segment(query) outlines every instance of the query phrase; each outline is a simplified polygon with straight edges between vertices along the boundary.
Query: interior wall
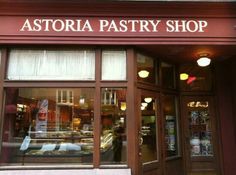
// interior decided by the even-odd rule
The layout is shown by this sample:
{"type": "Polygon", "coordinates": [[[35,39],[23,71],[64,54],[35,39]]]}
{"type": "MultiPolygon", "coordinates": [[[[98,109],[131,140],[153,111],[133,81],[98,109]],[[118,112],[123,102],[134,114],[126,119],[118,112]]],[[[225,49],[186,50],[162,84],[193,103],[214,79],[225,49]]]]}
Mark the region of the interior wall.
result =
{"type": "Polygon", "coordinates": [[[236,91],[235,87],[236,89],[235,83],[236,85],[236,76],[235,78],[236,73],[235,69],[236,63],[235,61],[228,60],[226,61],[221,61],[217,63],[216,64],[216,76],[215,74],[216,80],[216,92],[218,107],[218,111],[216,111],[219,115],[220,134],[221,138],[222,150],[222,159],[223,165],[224,175],[235,175],[236,173],[236,168],[235,164],[236,160],[236,134],[235,136],[236,130],[235,116],[236,108],[235,110],[236,91]],[[234,65],[231,64],[233,63],[234,65]]]}

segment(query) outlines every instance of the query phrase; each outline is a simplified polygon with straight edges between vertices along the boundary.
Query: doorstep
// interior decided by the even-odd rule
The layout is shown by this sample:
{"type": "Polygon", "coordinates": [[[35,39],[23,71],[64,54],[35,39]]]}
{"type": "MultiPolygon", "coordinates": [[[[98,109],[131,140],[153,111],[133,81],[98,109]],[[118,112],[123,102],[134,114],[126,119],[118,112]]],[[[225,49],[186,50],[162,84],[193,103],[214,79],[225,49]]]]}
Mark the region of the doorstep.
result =
{"type": "Polygon", "coordinates": [[[4,170],[0,171],[0,174],[3,175],[41,175],[67,175],[65,174],[72,175],[76,175],[80,174],[85,175],[131,175],[131,169],[127,168],[126,169],[122,169],[118,168],[120,169],[82,169],[74,170],[76,169],[70,170],[66,169],[62,170],[4,170]]]}

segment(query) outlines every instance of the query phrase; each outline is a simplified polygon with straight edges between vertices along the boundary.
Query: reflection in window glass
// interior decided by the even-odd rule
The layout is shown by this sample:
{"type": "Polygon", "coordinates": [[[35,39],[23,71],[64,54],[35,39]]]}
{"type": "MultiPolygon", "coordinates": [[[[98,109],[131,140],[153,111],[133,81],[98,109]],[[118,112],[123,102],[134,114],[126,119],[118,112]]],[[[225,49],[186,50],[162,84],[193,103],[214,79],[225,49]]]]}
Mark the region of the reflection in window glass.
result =
{"type": "Polygon", "coordinates": [[[101,164],[121,164],[119,163],[125,164],[127,160],[127,156],[126,149],[127,145],[126,136],[126,89],[120,88],[104,88],[102,89],[101,112],[102,110],[101,119],[101,124],[102,128],[101,133],[101,144],[100,148],[101,152],[101,164]]]}
{"type": "Polygon", "coordinates": [[[175,75],[174,66],[166,63],[161,62],[163,63],[161,63],[162,79],[162,86],[166,88],[175,88],[175,75]]]}
{"type": "Polygon", "coordinates": [[[157,115],[156,107],[156,103],[154,98],[147,96],[142,96],[141,108],[142,114],[142,119],[141,136],[140,144],[143,144],[141,145],[142,157],[142,162],[144,163],[153,161],[157,160],[157,120],[156,113],[157,115]]]}
{"type": "Polygon", "coordinates": [[[180,72],[179,76],[180,80],[180,89],[183,91],[210,91],[212,88],[212,81],[211,70],[209,66],[205,67],[200,67],[196,65],[192,65],[188,64],[190,65],[181,65],[180,68],[180,72]]]}
{"type": "Polygon", "coordinates": [[[153,83],[153,85],[156,81],[155,66],[155,62],[153,58],[140,54],[137,54],[137,72],[138,70],[137,75],[138,81],[146,82],[151,83],[153,83]]]}
{"type": "Polygon", "coordinates": [[[32,164],[37,165],[52,163],[69,163],[92,164],[93,152],[93,124],[94,116],[93,112],[94,106],[94,90],[90,88],[56,89],[57,88],[6,88],[6,99],[4,121],[1,159],[1,164],[8,165],[6,164],[28,165],[32,164]],[[63,97],[63,93],[67,94],[65,98],[63,97]]]}
{"type": "Polygon", "coordinates": [[[85,50],[10,50],[9,61],[7,76],[7,79],[12,80],[95,80],[95,51],[85,50]]]}
{"type": "Polygon", "coordinates": [[[102,51],[102,80],[126,80],[126,51],[111,51],[106,50],[102,51]]]}
{"type": "Polygon", "coordinates": [[[166,157],[177,156],[178,154],[178,122],[176,114],[176,101],[175,96],[169,95],[165,95],[163,99],[163,111],[165,119],[165,143],[166,157]]]}

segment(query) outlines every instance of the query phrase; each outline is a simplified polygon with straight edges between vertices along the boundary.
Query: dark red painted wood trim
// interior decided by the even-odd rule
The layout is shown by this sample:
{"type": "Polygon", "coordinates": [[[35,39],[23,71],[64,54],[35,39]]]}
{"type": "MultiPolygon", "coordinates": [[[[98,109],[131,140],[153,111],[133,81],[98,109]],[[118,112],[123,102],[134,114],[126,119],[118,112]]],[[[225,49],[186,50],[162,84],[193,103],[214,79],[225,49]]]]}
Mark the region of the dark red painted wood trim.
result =
{"type": "MultiPolygon", "coordinates": [[[[135,1],[131,2],[117,1],[94,1],[84,2],[80,1],[52,0],[49,2],[45,0],[32,1],[28,0],[0,0],[0,17],[15,17],[23,16],[60,17],[64,18],[67,17],[111,17],[121,18],[125,17],[142,18],[152,17],[159,18],[176,18],[209,19],[216,18],[217,20],[230,19],[236,18],[236,2],[153,2],[139,2],[135,1]]],[[[129,36],[125,36],[114,34],[100,36],[99,34],[82,36],[62,36],[60,37],[56,35],[52,36],[40,35],[41,36],[30,35],[26,36],[17,34],[17,33],[9,35],[4,35],[0,33],[0,44],[60,44],[103,45],[107,44],[112,45],[125,45],[129,44],[132,45],[149,44],[153,45],[158,44],[208,44],[229,45],[236,44],[236,35],[234,36],[236,29],[236,24],[232,21],[232,26],[228,26],[230,32],[219,32],[223,35],[216,34],[207,36],[195,35],[176,35],[170,34],[170,36],[166,35],[150,36],[146,35],[141,37],[138,33],[135,35],[129,36]]],[[[221,27],[219,22],[219,24],[219,30],[221,27]]]]}
{"type": "Polygon", "coordinates": [[[175,17],[188,15],[189,17],[194,16],[202,17],[211,16],[235,16],[236,3],[232,2],[153,2],[139,2],[135,1],[131,2],[117,1],[101,1],[97,2],[85,1],[71,1],[63,0],[59,1],[53,0],[48,1],[42,0],[33,1],[27,0],[0,0],[0,15],[20,15],[24,14],[31,15],[49,15],[76,16],[80,15],[99,16],[144,16],[142,15],[149,16],[157,15],[160,16],[175,16],[175,17]]]}
{"type": "Polygon", "coordinates": [[[1,37],[0,35],[0,45],[11,44],[9,45],[16,44],[32,44],[36,45],[41,44],[67,45],[69,44],[76,45],[131,45],[155,45],[159,44],[166,45],[172,44],[185,45],[212,45],[210,44],[217,45],[235,45],[236,43],[236,38],[183,38],[185,37],[177,38],[178,37],[171,38],[167,37],[163,38],[162,37],[156,38],[152,37],[152,38],[145,37],[147,38],[138,38],[134,37],[130,38],[131,37],[119,38],[112,37],[106,38],[101,38],[95,37],[91,38],[87,37],[82,38],[80,37],[26,37],[28,38],[22,37],[1,37]]]}

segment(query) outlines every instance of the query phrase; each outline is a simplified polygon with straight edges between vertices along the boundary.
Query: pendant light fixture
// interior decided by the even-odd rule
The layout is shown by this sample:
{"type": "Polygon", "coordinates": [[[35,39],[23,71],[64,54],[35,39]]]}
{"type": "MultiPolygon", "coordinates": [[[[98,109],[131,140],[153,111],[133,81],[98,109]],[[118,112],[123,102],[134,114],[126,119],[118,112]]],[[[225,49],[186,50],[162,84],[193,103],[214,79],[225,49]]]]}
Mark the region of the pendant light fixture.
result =
{"type": "Polygon", "coordinates": [[[211,59],[207,57],[207,54],[203,54],[201,55],[200,56],[200,57],[197,61],[198,66],[202,67],[206,67],[206,66],[210,65],[211,61],[211,59]]]}
{"type": "Polygon", "coordinates": [[[146,70],[142,70],[138,72],[139,77],[142,78],[147,78],[149,76],[149,72],[146,70]]]}
{"type": "Polygon", "coordinates": [[[188,79],[189,77],[190,76],[186,73],[181,73],[180,76],[180,80],[184,80],[183,81],[188,79]]]}
{"type": "Polygon", "coordinates": [[[152,98],[151,97],[148,97],[144,98],[144,100],[146,103],[150,103],[152,100],[152,98]]]}

